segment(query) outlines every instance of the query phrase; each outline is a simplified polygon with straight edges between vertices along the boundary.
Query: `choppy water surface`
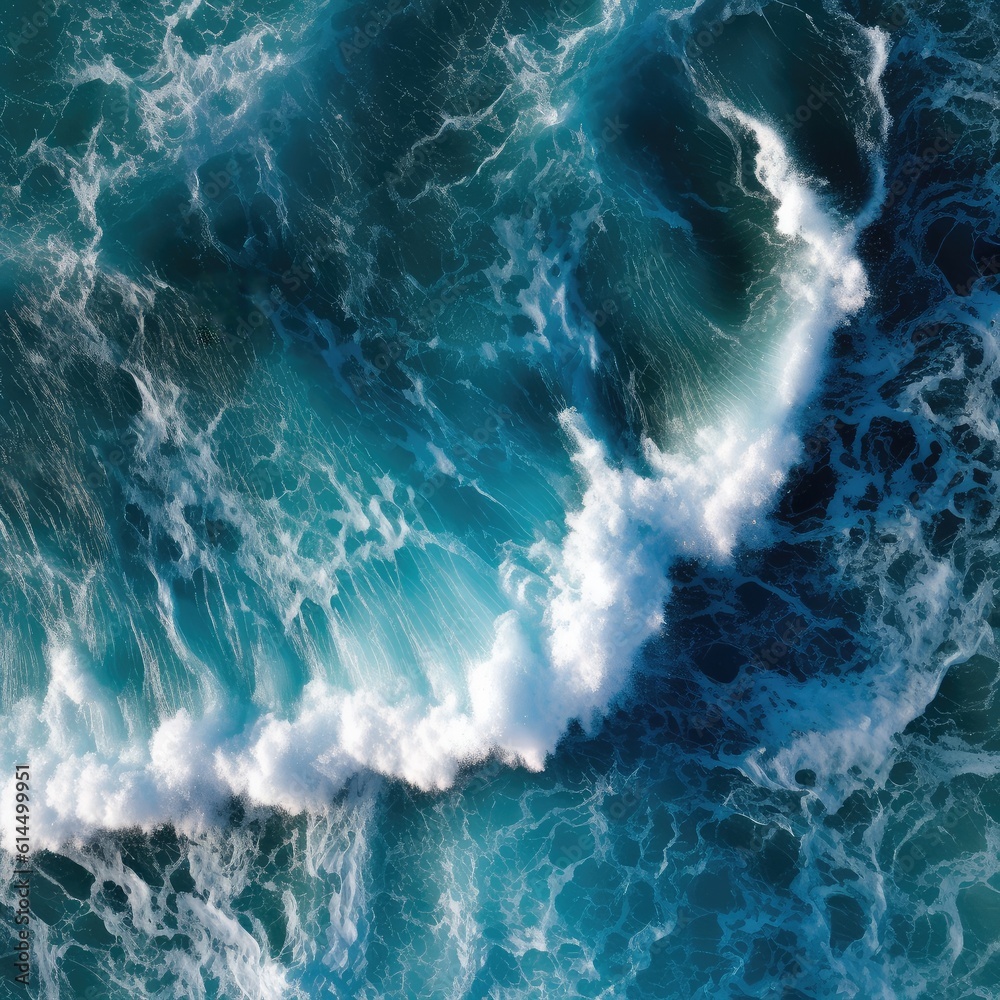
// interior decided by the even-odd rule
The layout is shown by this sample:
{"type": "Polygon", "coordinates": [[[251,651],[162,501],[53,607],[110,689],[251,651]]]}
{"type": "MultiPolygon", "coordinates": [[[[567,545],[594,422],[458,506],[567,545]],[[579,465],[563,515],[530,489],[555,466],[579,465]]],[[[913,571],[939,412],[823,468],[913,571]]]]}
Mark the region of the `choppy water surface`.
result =
{"type": "MultiPolygon", "coordinates": [[[[9,799],[14,763],[31,762],[36,981],[43,997],[994,997],[1000,987],[1000,790],[994,732],[997,403],[996,11],[991,3],[866,4],[409,3],[63,4],[19,3],[2,17],[0,346],[0,749],[9,799]]],[[[13,894],[4,889],[4,952],[13,951],[13,894]]]]}

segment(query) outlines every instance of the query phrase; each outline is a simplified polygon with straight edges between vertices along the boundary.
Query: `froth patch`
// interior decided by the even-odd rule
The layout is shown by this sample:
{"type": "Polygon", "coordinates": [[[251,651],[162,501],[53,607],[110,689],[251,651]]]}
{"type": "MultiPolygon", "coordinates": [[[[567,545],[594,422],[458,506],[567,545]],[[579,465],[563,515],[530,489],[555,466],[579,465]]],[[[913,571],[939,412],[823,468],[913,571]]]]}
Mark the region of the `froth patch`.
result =
{"type": "MultiPolygon", "coordinates": [[[[759,146],[757,174],[776,200],[777,228],[792,241],[786,285],[792,289],[792,318],[772,373],[778,390],[771,398],[748,401],[720,426],[702,430],[688,454],[666,452],[646,441],[646,473],[618,465],[578,411],[568,409],[561,418],[586,488],[579,510],[568,514],[562,544],[540,541],[526,552],[509,552],[498,573],[509,609],[495,618],[491,651],[458,674],[430,673],[429,695],[344,689],[317,679],[307,685],[292,718],[265,712],[244,728],[219,708],[201,717],[182,711],[146,732],[122,730],[118,741],[97,738],[97,718],[112,717],[112,708],[65,653],[53,658],[51,689],[28,741],[45,793],[37,814],[38,837],[49,846],[105,826],[148,826],[170,819],[182,830],[208,824],[230,794],[294,811],[322,809],[353,774],[366,770],[391,775],[428,790],[448,787],[461,764],[496,752],[505,760],[539,770],[573,718],[592,726],[626,685],[637,651],[661,627],[663,607],[671,592],[666,569],[680,556],[722,562],[769,508],[802,447],[794,429],[795,412],[812,386],[827,336],[868,295],[864,272],[853,253],[855,226],[833,222],[806,180],[797,174],[777,132],[729,107],[718,111],[752,132],[759,146]],[[70,742],[59,733],[69,711],[78,735],[70,742]],[[83,705],[99,706],[84,718],[83,705]]],[[[406,525],[392,523],[374,499],[368,508],[389,553],[401,544],[406,525]]]]}

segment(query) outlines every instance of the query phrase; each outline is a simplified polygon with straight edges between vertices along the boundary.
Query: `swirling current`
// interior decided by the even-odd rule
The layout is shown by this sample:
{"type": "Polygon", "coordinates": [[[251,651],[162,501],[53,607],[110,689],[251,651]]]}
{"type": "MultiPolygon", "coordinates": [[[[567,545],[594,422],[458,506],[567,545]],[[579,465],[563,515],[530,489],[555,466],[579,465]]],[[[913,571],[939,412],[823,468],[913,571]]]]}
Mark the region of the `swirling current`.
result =
{"type": "Polygon", "coordinates": [[[243,0],[8,0],[0,15],[0,946],[6,962],[0,996],[234,998],[995,998],[1000,992],[1000,674],[996,489],[1000,457],[998,14],[992,0],[694,0],[243,0]],[[22,905],[22,842],[30,846],[30,938],[20,936],[22,905]]]}

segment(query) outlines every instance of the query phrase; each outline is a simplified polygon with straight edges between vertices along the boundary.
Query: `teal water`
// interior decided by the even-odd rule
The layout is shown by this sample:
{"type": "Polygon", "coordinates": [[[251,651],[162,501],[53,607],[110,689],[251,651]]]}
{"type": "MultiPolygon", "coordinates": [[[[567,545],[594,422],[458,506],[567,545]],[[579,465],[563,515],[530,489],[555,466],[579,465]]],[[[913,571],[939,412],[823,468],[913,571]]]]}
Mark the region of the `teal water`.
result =
{"type": "MultiPolygon", "coordinates": [[[[515,4],[121,4],[95,9],[22,3],[0,23],[3,354],[0,372],[1,757],[32,765],[34,995],[61,997],[990,997],[997,991],[996,771],[992,747],[995,400],[993,132],[989,94],[997,57],[991,6],[515,4]]],[[[4,827],[4,885],[13,871],[13,833],[4,827]]]]}

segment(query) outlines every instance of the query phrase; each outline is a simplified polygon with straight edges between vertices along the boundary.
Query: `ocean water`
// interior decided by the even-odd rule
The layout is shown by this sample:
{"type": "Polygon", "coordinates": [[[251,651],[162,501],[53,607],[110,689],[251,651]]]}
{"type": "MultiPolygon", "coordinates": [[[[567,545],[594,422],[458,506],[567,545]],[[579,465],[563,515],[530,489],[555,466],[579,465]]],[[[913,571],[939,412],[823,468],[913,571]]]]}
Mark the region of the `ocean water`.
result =
{"type": "Polygon", "coordinates": [[[6,0],[0,19],[0,780],[2,996],[234,998],[993,998],[1000,995],[1000,652],[996,647],[1000,240],[997,4],[983,0],[680,3],[676,0],[182,1],[6,0]],[[31,984],[14,983],[17,764],[30,765],[31,984]]]}

